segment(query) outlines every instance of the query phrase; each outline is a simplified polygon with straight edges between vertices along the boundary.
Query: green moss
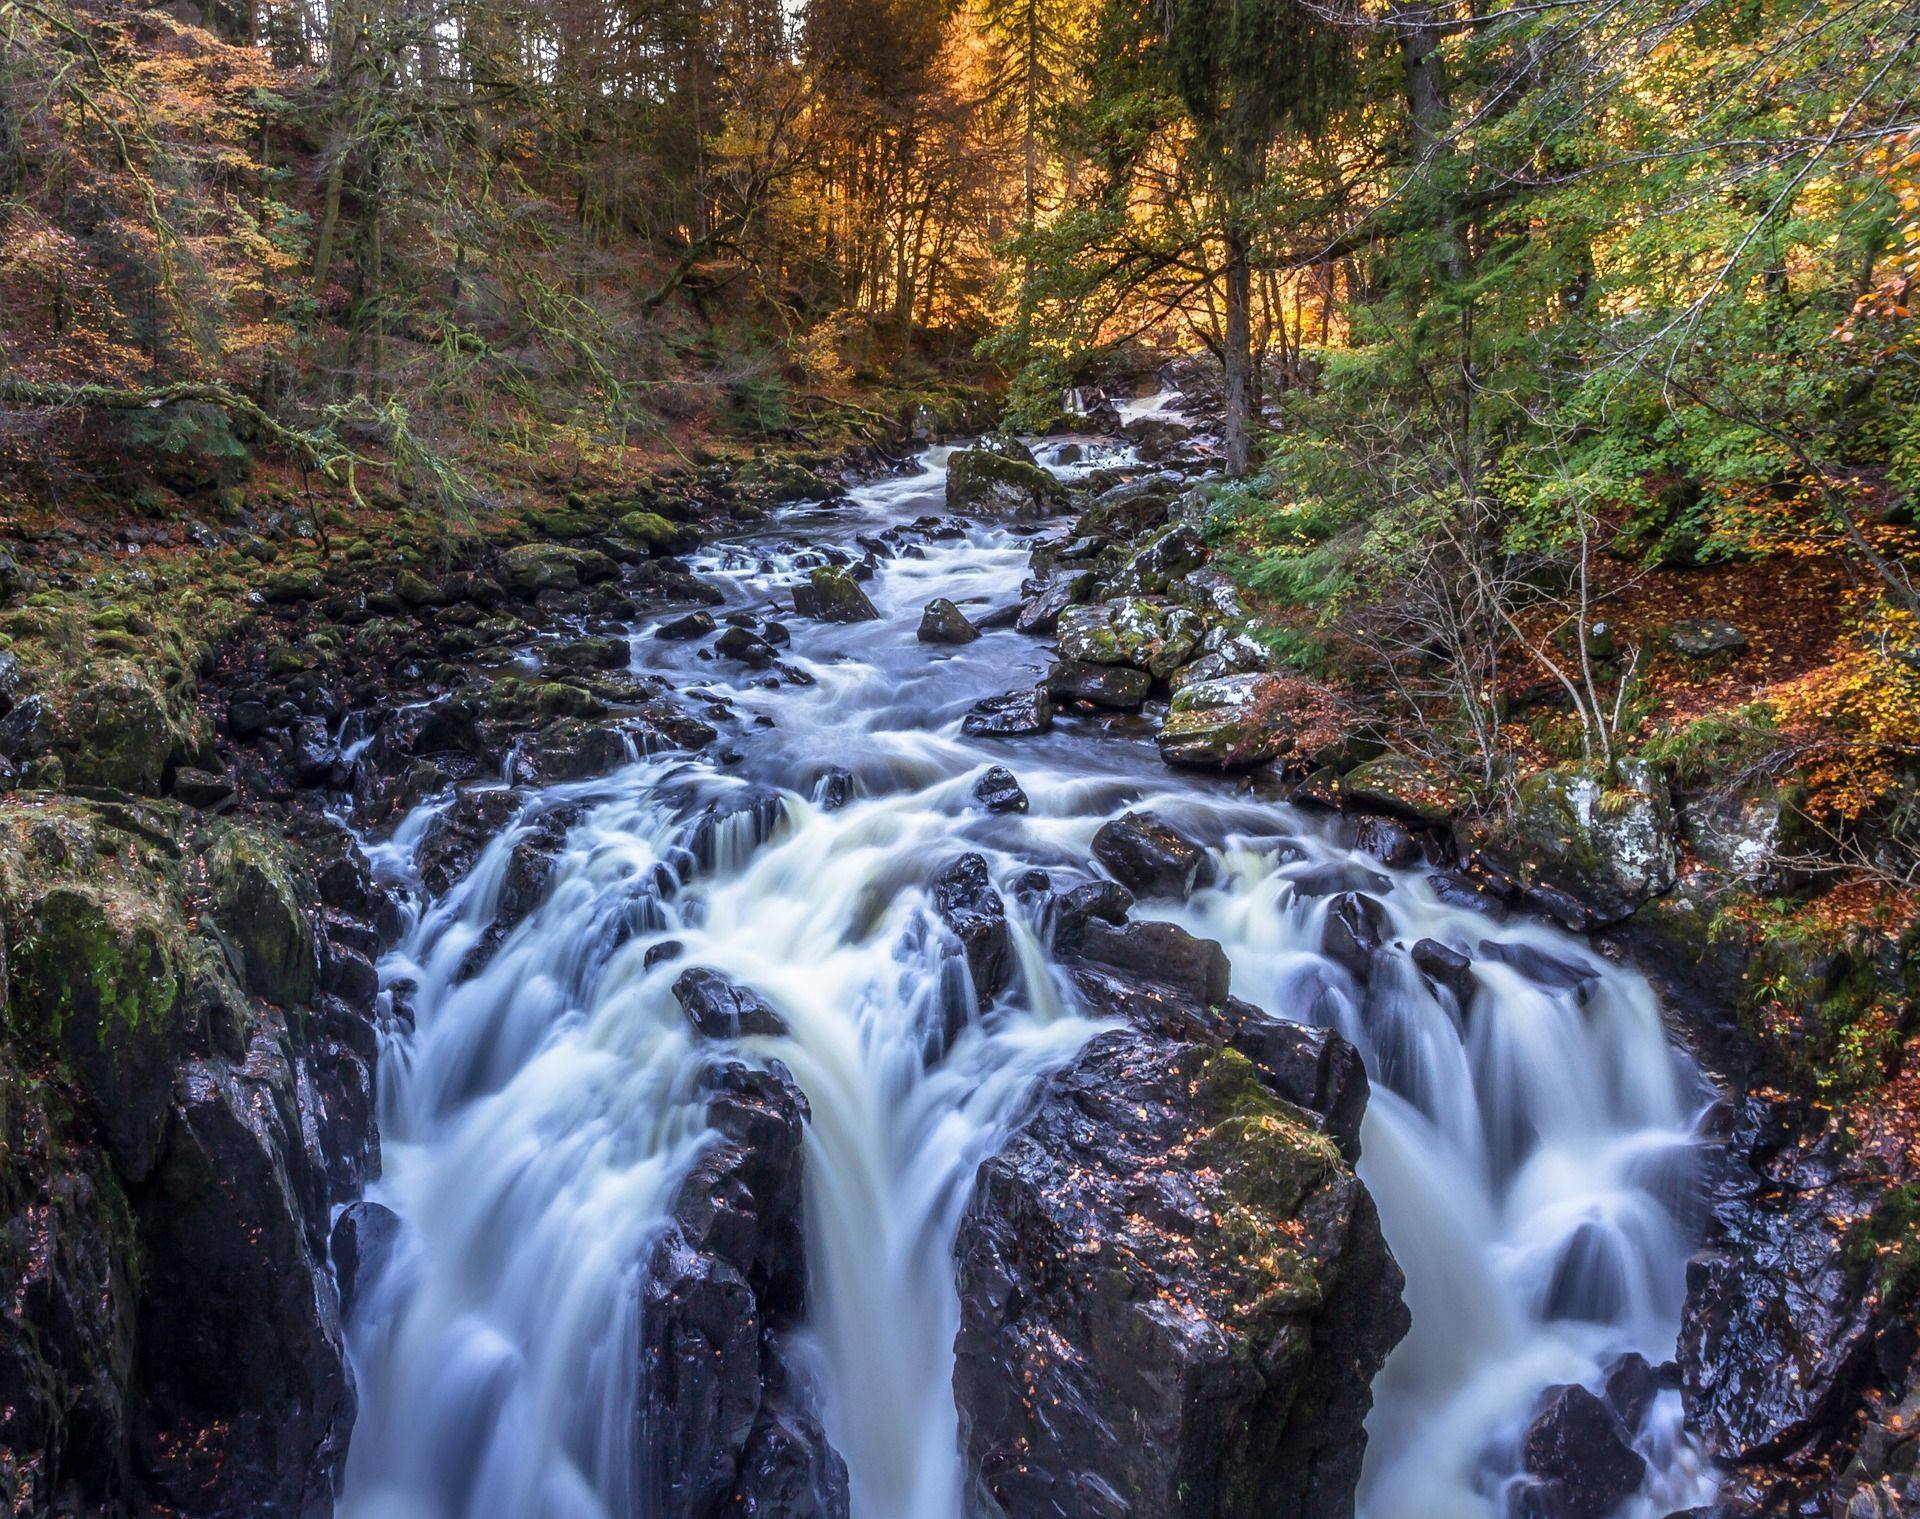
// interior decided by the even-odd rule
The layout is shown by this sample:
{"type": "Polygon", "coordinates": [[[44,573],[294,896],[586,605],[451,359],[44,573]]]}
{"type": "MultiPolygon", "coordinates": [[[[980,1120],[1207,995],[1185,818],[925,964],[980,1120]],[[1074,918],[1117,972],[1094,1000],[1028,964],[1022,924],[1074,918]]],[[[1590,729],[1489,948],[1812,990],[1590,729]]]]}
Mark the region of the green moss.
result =
{"type": "Polygon", "coordinates": [[[10,1003],[10,1022],[57,1047],[68,1039],[78,1021],[96,1026],[105,1040],[117,1033],[171,1030],[180,1001],[181,935],[177,921],[170,922],[151,902],[89,886],[63,885],[50,889],[33,908],[24,931],[17,933],[7,961],[16,992],[10,1003]]]}
{"type": "Polygon", "coordinates": [[[254,831],[236,826],[226,829],[206,856],[214,925],[232,947],[248,990],[284,1005],[311,999],[317,987],[317,959],[312,931],[302,911],[290,872],[278,849],[254,831]]]}
{"type": "Polygon", "coordinates": [[[1868,1218],[1858,1222],[1849,1232],[1846,1242],[1847,1259],[1858,1269],[1871,1271],[1883,1301],[1898,1311],[1913,1300],[1920,1287],[1920,1184],[1910,1183],[1890,1188],[1880,1196],[1868,1218]]]}

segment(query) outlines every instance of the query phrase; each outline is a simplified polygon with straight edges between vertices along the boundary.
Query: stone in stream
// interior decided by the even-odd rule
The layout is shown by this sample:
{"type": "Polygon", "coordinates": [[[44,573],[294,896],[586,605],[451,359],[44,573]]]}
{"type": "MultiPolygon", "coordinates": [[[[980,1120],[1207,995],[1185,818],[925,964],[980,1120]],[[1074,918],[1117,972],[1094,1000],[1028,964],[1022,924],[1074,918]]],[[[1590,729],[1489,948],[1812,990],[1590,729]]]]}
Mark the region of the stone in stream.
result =
{"type": "Polygon", "coordinates": [[[694,967],[682,973],[671,990],[694,1029],[704,1037],[723,1040],[754,1036],[779,1037],[789,1032],[784,1019],[753,992],[708,967],[694,967]]]}
{"type": "Polygon", "coordinates": [[[940,597],[929,602],[924,609],[916,636],[920,642],[951,644],[969,643],[980,636],[980,631],[961,611],[957,605],[948,598],[940,597]]]}
{"type": "Polygon", "coordinates": [[[1291,1099],[1272,1090],[1248,1057],[1219,1043],[1125,1027],[1097,1035],[1047,1087],[1031,1119],[980,1171],[956,1240],[960,1302],[954,1381],[968,1486],[978,1515],[1154,1516],[1158,1519],[1224,1519],[1255,1512],[1307,1519],[1350,1516],[1374,1374],[1407,1326],[1399,1272],[1382,1238],[1371,1200],[1335,1146],[1291,1099]]]}
{"type": "Polygon", "coordinates": [[[1389,926],[1385,909],[1373,898],[1357,892],[1342,892],[1329,902],[1323,929],[1321,948],[1326,957],[1346,969],[1355,979],[1364,982],[1369,976],[1373,954],[1385,940],[1389,926]]]}
{"type": "Polygon", "coordinates": [[[1352,892],[1386,893],[1392,890],[1390,877],[1354,861],[1335,861],[1312,867],[1289,878],[1289,886],[1295,898],[1329,897],[1352,892]]]}
{"type": "Polygon", "coordinates": [[[1046,691],[1057,701],[1083,701],[1099,706],[1122,710],[1137,709],[1145,702],[1152,689],[1152,678],[1144,671],[1120,665],[1096,665],[1063,658],[1051,665],[1045,679],[1046,691]]]}
{"type": "Polygon", "coordinates": [[[820,621],[842,623],[877,620],[880,615],[850,572],[842,566],[823,565],[811,570],[808,581],[794,588],[795,613],[820,621]]]}
{"type": "Polygon", "coordinates": [[[1410,956],[1413,965],[1434,988],[1446,990],[1453,998],[1457,1008],[1464,1013],[1470,1004],[1476,983],[1472,974],[1472,961],[1467,955],[1430,938],[1422,938],[1411,947],[1410,956]]]}
{"type": "Polygon", "coordinates": [[[1070,607],[1086,600],[1095,583],[1094,571],[1082,570],[1058,575],[1020,605],[1014,624],[1017,631],[1028,634],[1044,634],[1054,632],[1061,616],[1070,607]]]}
{"type": "Polygon", "coordinates": [[[1107,822],[1096,833],[1092,842],[1093,857],[1136,896],[1184,899],[1197,888],[1211,883],[1215,871],[1206,850],[1150,811],[1138,811],[1107,822]]]}
{"type": "Polygon", "coordinates": [[[1175,691],[1156,741],[1163,760],[1172,765],[1225,770],[1249,767],[1274,760],[1293,748],[1295,734],[1287,712],[1298,687],[1279,676],[1257,672],[1186,682],[1175,691]]]}
{"type": "Polygon", "coordinates": [[[989,813],[1028,812],[1029,799],[1012,772],[1005,767],[996,765],[989,768],[975,784],[972,794],[989,813]]]}
{"type": "MultiPolygon", "coordinates": [[[[968,853],[950,862],[930,882],[935,913],[958,942],[967,966],[978,1006],[984,1011],[1012,980],[1014,971],[1013,951],[1003,901],[991,883],[987,861],[978,853],[968,853]]],[[[949,1043],[957,1029],[946,1030],[949,1043]]]]}
{"type": "Polygon", "coordinates": [[[378,1279],[386,1269],[401,1236],[401,1221],[390,1209],[375,1201],[358,1199],[343,1208],[331,1231],[329,1253],[338,1285],[342,1320],[351,1320],[364,1286],[378,1279]]]}
{"type": "Polygon", "coordinates": [[[802,1519],[846,1519],[847,1483],[844,1461],[828,1445],[816,1419],[800,1405],[779,1337],[798,1323],[805,1309],[805,1266],[801,1218],[802,1147],[808,1105],[784,1066],[758,1069],[730,1061],[707,1071],[708,1121],[718,1135],[683,1180],[668,1211],[673,1222],[654,1244],[640,1286],[640,1407],[635,1411],[638,1483],[657,1494],[652,1511],[668,1519],[705,1519],[723,1513],[802,1519]]]}
{"type": "Polygon", "coordinates": [[[1062,510],[1068,498],[1065,489],[1053,476],[1035,464],[1030,453],[1017,445],[962,450],[951,455],[947,463],[946,502],[949,512],[1021,520],[1034,520],[1062,510]]]}
{"type": "Polygon", "coordinates": [[[744,627],[730,625],[721,634],[713,646],[715,652],[721,656],[756,669],[764,669],[772,665],[777,657],[777,652],[770,642],[744,627]]]}
{"type": "Polygon", "coordinates": [[[696,609],[663,623],[653,635],[657,640],[682,641],[704,636],[715,629],[716,624],[712,613],[704,609],[696,609]]]}
{"type": "Polygon", "coordinates": [[[1542,1409],[1528,1429],[1523,1443],[1524,1469],[1538,1481],[1534,1490],[1524,1490],[1516,1506],[1531,1519],[1604,1519],[1644,1481],[1647,1463],[1631,1446],[1627,1430],[1612,1410],[1584,1386],[1573,1384],[1548,1388],[1542,1396],[1542,1409]]]}
{"type": "Polygon", "coordinates": [[[1015,737],[1046,732],[1051,727],[1053,714],[1051,699],[1043,688],[1029,688],[983,699],[975,704],[963,720],[963,733],[976,737],[1015,737]]]}

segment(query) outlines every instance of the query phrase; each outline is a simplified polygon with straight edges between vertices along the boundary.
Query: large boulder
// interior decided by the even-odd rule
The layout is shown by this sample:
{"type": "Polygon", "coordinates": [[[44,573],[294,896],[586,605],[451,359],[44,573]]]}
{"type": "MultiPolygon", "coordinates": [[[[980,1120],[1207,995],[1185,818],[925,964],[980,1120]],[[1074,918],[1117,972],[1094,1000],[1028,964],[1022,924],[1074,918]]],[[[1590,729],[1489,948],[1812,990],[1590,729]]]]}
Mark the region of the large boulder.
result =
{"type": "Polygon", "coordinates": [[[1063,612],[1057,625],[1061,658],[1091,664],[1125,665],[1147,671],[1156,678],[1164,680],[1191,657],[1205,631],[1204,622],[1187,609],[1144,598],[1131,598],[1094,605],[1072,607],[1063,612]]]}
{"type": "Polygon", "coordinates": [[[1137,709],[1144,704],[1152,689],[1152,678],[1146,671],[1116,664],[1090,664],[1068,658],[1053,663],[1045,678],[1045,688],[1050,696],[1060,702],[1081,701],[1104,707],[1125,710],[1137,709]]]}
{"type": "Polygon", "coordinates": [[[1610,1407],[1587,1388],[1574,1384],[1549,1387],[1542,1396],[1542,1407],[1523,1438],[1523,1461],[1536,1486],[1523,1501],[1523,1511],[1536,1519],[1606,1519],[1645,1479],[1647,1462],[1631,1447],[1629,1431],[1610,1407]]]}
{"type": "Polygon", "coordinates": [[[635,1413],[637,1489],[650,1494],[649,1512],[666,1519],[710,1519],[724,1513],[756,1513],[788,1519],[846,1519],[846,1469],[812,1418],[787,1391],[793,1383],[778,1341],[797,1324],[805,1306],[805,1259],[801,1233],[801,1164],[807,1104],[784,1068],[757,1069],[728,1061],[707,1070],[708,1120],[717,1136],[681,1184],[670,1207],[671,1222],[650,1251],[640,1290],[642,1399],[635,1413]]]}
{"type": "Polygon", "coordinates": [[[1249,767],[1274,760],[1292,748],[1296,734],[1289,714],[1295,692],[1294,683],[1276,675],[1255,673],[1186,682],[1175,691],[1156,740],[1162,759],[1173,765],[1223,770],[1249,767]]]}
{"type": "Polygon", "coordinates": [[[606,556],[594,551],[557,543],[537,542],[509,548],[500,556],[499,567],[502,580],[514,591],[529,598],[546,591],[567,592],[597,581],[611,578],[618,573],[618,567],[606,556]]]}
{"type": "Polygon", "coordinates": [[[991,883],[986,859],[977,853],[968,853],[947,864],[932,880],[931,891],[936,914],[957,942],[968,968],[971,985],[980,1008],[985,1009],[1012,980],[1014,972],[1013,950],[1003,901],[991,883]]]}
{"type": "Polygon", "coordinates": [[[86,681],[76,689],[62,710],[64,733],[61,749],[68,781],[146,793],[158,791],[168,759],[181,738],[167,694],[152,671],[128,660],[95,660],[86,681]]]}
{"type": "Polygon", "coordinates": [[[1658,768],[1647,762],[1627,760],[1607,769],[1597,766],[1566,766],[1535,773],[1520,782],[1510,819],[1479,819],[1462,829],[1462,840],[1473,850],[1489,849],[1526,889],[1566,895],[1597,924],[1616,923],[1673,886],[1676,875],[1676,824],[1668,786],[1658,768]]]}
{"type": "Polygon", "coordinates": [[[788,1032],[785,1020],[758,995],[710,968],[696,967],[683,972],[673,985],[673,994],[695,1030],[706,1038],[723,1040],[755,1036],[779,1037],[788,1032]]]}
{"type": "Polygon", "coordinates": [[[961,1308],[954,1381],[972,1513],[985,1516],[1153,1516],[1157,1519],[1222,1519],[1259,1512],[1294,1519],[1342,1519],[1351,1514],[1374,1375],[1407,1326],[1399,1278],[1365,1189],[1309,1115],[1264,1085],[1254,1064],[1236,1050],[1131,1028],[1099,1034],[1048,1088],[1030,1122],[981,1171],[956,1242],[961,1308]]]}
{"type": "Polygon", "coordinates": [[[980,631],[949,598],[939,597],[929,602],[924,609],[922,619],[917,630],[917,638],[923,642],[950,644],[965,644],[980,637],[980,631]]]}
{"type": "Polygon", "coordinates": [[[1207,550],[1198,532],[1190,526],[1180,525],[1168,529],[1134,554],[1116,574],[1112,586],[1114,594],[1138,596],[1165,594],[1179,580],[1206,563],[1207,550]]]}
{"type": "Polygon", "coordinates": [[[1065,509],[1066,489],[1051,475],[1033,463],[1029,454],[1025,459],[996,449],[978,448],[956,452],[948,460],[946,484],[946,508],[954,513],[1032,521],[1065,509]]]}
{"type": "Polygon", "coordinates": [[[1015,737],[1047,732],[1052,724],[1053,708],[1050,696],[1044,688],[1031,688],[982,699],[973,706],[963,720],[963,733],[975,737],[1015,737]]]}
{"type": "Polygon", "coordinates": [[[1104,823],[1092,839],[1092,855],[1118,881],[1137,897],[1158,897],[1184,900],[1197,887],[1211,883],[1215,872],[1205,847],[1184,835],[1152,811],[1136,811],[1104,823]]]}

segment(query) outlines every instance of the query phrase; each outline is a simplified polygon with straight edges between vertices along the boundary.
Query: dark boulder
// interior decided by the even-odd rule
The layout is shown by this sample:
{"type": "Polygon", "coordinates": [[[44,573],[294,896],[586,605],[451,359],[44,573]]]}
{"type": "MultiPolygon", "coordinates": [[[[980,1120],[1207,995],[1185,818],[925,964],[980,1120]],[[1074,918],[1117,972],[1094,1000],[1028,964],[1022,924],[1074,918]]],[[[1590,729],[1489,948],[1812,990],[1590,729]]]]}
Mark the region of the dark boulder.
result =
{"type": "Polygon", "coordinates": [[[683,972],[673,985],[673,993],[696,1032],[709,1039],[731,1039],[753,1036],[784,1036],[788,1031],[785,1020],[753,992],[710,968],[696,967],[683,972]]]}
{"type": "Polygon", "coordinates": [[[1129,1028],[1097,1036],[1050,1085],[1031,1121],[981,1171],[956,1243],[961,1309],[954,1380],[972,1512],[985,1516],[1093,1516],[1219,1519],[1256,1512],[1321,1519],[1351,1515],[1373,1375],[1406,1327],[1399,1273],[1381,1238],[1371,1201],[1333,1147],[1295,1106],[1267,1091],[1250,1061],[1231,1050],[1129,1028]]]}
{"type": "Polygon", "coordinates": [[[963,720],[963,733],[976,737],[1016,737],[1046,732],[1051,726],[1053,714],[1052,701],[1044,689],[1033,688],[1013,691],[977,702],[963,720]]]}
{"type": "Polygon", "coordinates": [[[712,613],[701,608],[666,621],[658,627],[653,635],[656,639],[670,641],[683,641],[701,637],[714,631],[716,623],[712,613]]]}
{"type": "Polygon", "coordinates": [[[1358,980],[1368,979],[1373,954],[1385,941],[1389,925],[1385,910],[1376,899],[1357,892],[1344,892],[1330,900],[1323,926],[1321,949],[1324,954],[1358,980]]]}
{"type": "Polygon", "coordinates": [[[1014,970],[1013,951],[1002,898],[992,885],[986,861],[980,854],[970,853],[953,860],[932,879],[931,891],[936,914],[959,943],[979,1007],[984,1010],[1012,980],[1014,970]]]}
{"type": "Polygon", "coordinates": [[[777,651],[769,641],[744,627],[728,626],[713,645],[715,654],[755,669],[763,669],[772,665],[777,657],[777,651]]]}
{"type": "Polygon", "coordinates": [[[1314,1116],[1350,1164],[1357,1163],[1360,1152],[1360,1131],[1370,1093],[1370,1083],[1359,1051],[1337,1032],[1280,1019],[1251,1004],[1229,996],[1220,1007],[1230,1044],[1252,1061],[1265,1087],[1314,1116]]]}
{"type": "Polygon", "coordinates": [[[972,795],[987,811],[993,813],[1028,812],[1029,799],[1012,772],[1004,766],[991,766],[973,786],[972,795]]]}
{"type": "Polygon", "coordinates": [[[1427,937],[1418,941],[1412,946],[1410,957],[1415,967],[1433,988],[1447,990],[1462,1013],[1468,1008],[1475,986],[1469,956],[1427,937]]]}
{"type": "Polygon", "coordinates": [[[1139,811],[1106,822],[1095,835],[1091,846],[1094,857],[1113,877],[1139,897],[1162,897],[1182,900],[1214,879],[1214,866],[1204,847],[1176,830],[1152,812],[1139,811]]]}
{"type": "Polygon", "coordinates": [[[1057,701],[1081,701],[1104,707],[1123,710],[1137,709],[1145,702],[1152,689],[1152,677],[1145,671],[1117,665],[1097,665],[1067,659],[1054,662],[1045,679],[1045,689],[1057,701]]]}
{"type": "Polygon", "coordinates": [[[1227,1002],[1230,968],[1223,949],[1217,941],[1198,939],[1174,924],[1155,920],[1116,923],[1091,911],[1078,919],[1069,937],[1056,930],[1057,954],[1091,1009],[1099,1015],[1122,1018],[1142,1026],[1167,1028],[1190,1036],[1198,1031],[1218,1032],[1218,1021],[1211,1010],[1227,1002]]]}
{"type": "Polygon", "coordinates": [[[369,1200],[356,1200],[342,1209],[332,1231],[329,1252],[338,1289],[342,1320],[351,1319],[366,1286],[378,1280],[387,1269],[400,1238],[402,1226],[397,1216],[382,1204],[369,1200]]]}
{"type": "Polygon", "coordinates": [[[916,635],[920,642],[948,644],[963,644],[976,640],[981,632],[950,599],[942,597],[933,599],[925,608],[916,635]]]}
{"type": "Polygon", "coordinates": [[[1041,635],[1055,631],[1061,616],[1068,608],[1088,599],[1093,590],[1096,576],[1089,569],[1059,575],[1021,603],[1014,625],[1018,632],[1041,635]]]}
{"type": "Polygon", "coordinates": [[[1543,1396],[1544,1407],[1528,1428],[1522,1445],[1525,1470],[1550,1490],[1535,1502],[1532,1510],[1544,1519],[1603,1519],[1640,1486],[1646,1475],[1646,1461],[1632,1449],[1627,1429],[1608,1406],[1585,1387],[1574,1384],[1550,1388],[1543,1396]]]}
{"type": "Polygon", "coordinates": [[[1325,897],[1357,892],[1385,893],[1393,889],[1390,878],[1355,862],[1334,862],[1310,868],[1290,878],[1291,891],[1296,898],[1325,897]]]}

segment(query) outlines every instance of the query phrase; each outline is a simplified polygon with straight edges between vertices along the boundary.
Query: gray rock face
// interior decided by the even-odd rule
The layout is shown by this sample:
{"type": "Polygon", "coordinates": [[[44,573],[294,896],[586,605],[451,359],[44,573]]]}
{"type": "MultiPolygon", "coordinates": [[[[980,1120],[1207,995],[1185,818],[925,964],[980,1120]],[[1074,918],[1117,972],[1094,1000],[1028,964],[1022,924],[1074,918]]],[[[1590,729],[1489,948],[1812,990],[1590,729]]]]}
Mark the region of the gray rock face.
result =
{"type": "Polygon", "coordinates": [[[961,1301],[955,1380],[972,1512],[984,1516],[1154,1516],[1158,1519],[1221,1519],[1255,1513],[1301,1519],[1350,1516],[1373,1374],[1406,1328],[1399,1273],[1381,1238],[1371,1200],[1312,1117],[1264,1084],[1252,1060],[1223,1044],[1128,1028],[1098,1036],[1051,1086],[1027,1127],[983,1167],[956,1245],[961,1301]]]}

